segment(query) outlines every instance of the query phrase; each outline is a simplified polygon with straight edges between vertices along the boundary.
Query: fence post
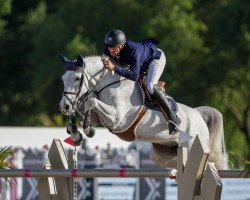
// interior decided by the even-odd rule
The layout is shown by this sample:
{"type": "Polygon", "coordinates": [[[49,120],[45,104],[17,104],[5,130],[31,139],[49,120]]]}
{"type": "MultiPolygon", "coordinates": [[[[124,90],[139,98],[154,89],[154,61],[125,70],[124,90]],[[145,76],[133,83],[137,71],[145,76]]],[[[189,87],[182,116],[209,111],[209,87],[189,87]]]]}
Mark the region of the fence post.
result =
{"type": "MultiPolygon", "coordinates": [[[[56,189],[55,180],[55,179],[51,177],[46,177],[48,178],[39,178],[37,187],[38,191],[39,197],[40,200],[59,200],[58,197],[56,189]]],[[[44,169],[51,169],[51,166],[48,164],[47,163],[44,167],[44,169]]]]}
{"type": "MultiPolygon", "coordinates": [[[[53,141],[48,153],[48,157],[50,162],[51,169],[68,169],[68,159],[67,159],[65,151],[60,140],[58,139],[53,139],[53,141]]],[[[54,179],[53,177],[55,188],[56,194],[51,194],[50,190],[48,194],[50,198],[50,199],[67,200],[73,200],[73,194],[71,189],[70,191],[70,183],[71,179],[73,180],[73,178],[63,178],[59,177],[55,177],[54,179]]],[[[49,187],[49,178],[47,178],[47,180],[43,179],[39,179],[38,184],[39,194],[39,196],[42,200],[43,196],[46,198],[46,194],[43,194],[46,192],[42,190],[44,189],[48,191],[49,187]]]]}
{"type": "MultiPolygon", "coordinates": [[[[68,168],[71,169],[77,169],[77,151],[75,150],[69,150],[68,155],[68,168]]],[[[71,193],[72,195],[72,200],[77,200],[77,180],[73,178],[69,179],[70,186],[69,184],[70,195],[71,193]]]]}
{"type": "Polygon", "coordinates": [[[207,161],[210,151],[203,135],[197,135],[194,141],[190,151],[187,157],[187,149],[182,147],[178,148],[177,176],[178,186],[178,200],[219,200],[221,195],[222,185],[220,178],[216,169],[212,164],[207,164],[207,161]]]}

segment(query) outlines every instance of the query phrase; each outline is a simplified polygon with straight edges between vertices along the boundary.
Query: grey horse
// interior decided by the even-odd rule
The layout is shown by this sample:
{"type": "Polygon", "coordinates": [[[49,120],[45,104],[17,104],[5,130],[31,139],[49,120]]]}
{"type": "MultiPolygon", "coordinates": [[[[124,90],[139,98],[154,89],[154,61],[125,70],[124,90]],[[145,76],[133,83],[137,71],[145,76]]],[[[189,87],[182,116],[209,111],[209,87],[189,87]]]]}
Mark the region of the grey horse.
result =
{"type": "MultiPolygon", "coordinates": [[[[76,111],[84,118],[86,112],[91,112],[90,122],[94,126],[100,123],[105,127],[122,139],[128,141],[139,140],[152,143],[151,153],[152,159],[162,167],[167,167],[176,168],[176,147],[179,145],[186,147],[189,151],[197,134],[203,134],[210,149],[209,161],[215,163],[216,169],[227,169],[228,163],[224,140],[223,120],[222,115],[219,111],[214,108],[204,106],[196,108],[192,108],[177,102],[178,110],[177,114],[181,121],[179,128],[179,133],[173,135],[169,134],[168,125],[162,113],[155,109],[148,109],[143,106],[143,96],[140,88],[137,82],[131,81],[113,73],[112,71],[105,69],[100,56],[91,56],[83,58],[79,54],[75,60],[69,60],[64,57],[65,74],[61,77],[64,83],[64,93],[59,105],[62,114],[66,115],[70,115],[76,111]],[[180,144],[179,137],[180,132],[187,132],[192,138],[180,144]]],[[[84,129],[85,134],[89,134],[89,127],[84,129]]]]}

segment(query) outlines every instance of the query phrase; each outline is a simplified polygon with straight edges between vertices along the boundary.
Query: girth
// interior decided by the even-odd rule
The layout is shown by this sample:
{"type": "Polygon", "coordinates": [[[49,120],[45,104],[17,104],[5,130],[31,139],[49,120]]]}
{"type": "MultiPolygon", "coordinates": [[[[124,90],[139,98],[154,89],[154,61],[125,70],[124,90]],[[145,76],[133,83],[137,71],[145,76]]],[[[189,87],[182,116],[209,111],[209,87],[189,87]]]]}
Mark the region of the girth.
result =
{"type": "Polygon", "coordinates": [[[143,105],[140,110],[136,116],[133,122],[126,130],[120,131],[112,131],[112,133],[119,137],[121,139],[128,142],[133,141],[136,139],[135,136],[135,131],[138,125],[141,121],[145,114],[146,114],[147,110],[143,105]]]}

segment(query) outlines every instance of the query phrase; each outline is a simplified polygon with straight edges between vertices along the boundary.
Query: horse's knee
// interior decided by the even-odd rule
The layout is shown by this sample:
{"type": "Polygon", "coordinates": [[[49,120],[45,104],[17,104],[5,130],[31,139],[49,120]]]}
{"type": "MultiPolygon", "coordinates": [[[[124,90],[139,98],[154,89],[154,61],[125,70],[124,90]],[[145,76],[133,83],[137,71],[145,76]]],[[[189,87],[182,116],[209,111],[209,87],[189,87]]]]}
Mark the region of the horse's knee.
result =
{"type": "Polygon", "coordinates": [[[96,106],[96,99],[95,98],[91,98],[85,102],[85,112],[84,110],[85,113],[90,110],[96,106]]]}

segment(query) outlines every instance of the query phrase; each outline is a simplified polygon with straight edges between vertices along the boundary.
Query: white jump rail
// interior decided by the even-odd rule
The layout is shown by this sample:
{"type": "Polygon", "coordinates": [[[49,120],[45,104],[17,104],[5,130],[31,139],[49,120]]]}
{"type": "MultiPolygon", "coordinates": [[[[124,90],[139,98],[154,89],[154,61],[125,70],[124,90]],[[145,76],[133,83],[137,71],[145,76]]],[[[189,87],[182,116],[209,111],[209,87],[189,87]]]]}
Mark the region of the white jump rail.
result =
{"type": "Polygon", "coordinates": [[[198,135],[195,140],[193,145],[188,155],[186,148],[179,147],[177,153],[178,156],[177,167],[178,172],[176,177],[175,171],[171,169],[126,169],[122,168],[118,169],[77,169],[77,157],[74,151],[69,151],[69,155],[67,156],[60,140],[54,138],[48,154],[50,164],[44,166],[44,169],[6,169],[0,170],[0,177],[25,178],[39,178],[38,187],[39,195],[39,199],[44,200],[77,200],[77,192],[76,181],[80,178],[112,178],[116,177],[123,178],[144,178],[142,177],[165,178],[176,179],[178,186],[178,200],[219,200],[221,195],[222,185],[220,178],[250,178],[250,173],[246,177],[243,170],[221,170],[217,171],[210,163],[207,163],[207,159],[210,151],[206,144],[205,140],[202,135],[198,135]],[[48,180],[52,178],[53,179],[52,183],[48,180]]]}
{"type": "MultiPolygon", "coordinates": [[[[48,177],[69,178],[93,178],[100,177],[98,178],[106,177],[104,178],[111,177],[122,177],[127,178],[150,177],[163,177],[173,179],[175,179],[175,175],[172,174],[172,170],[167,170],[169,169],[164,170],[144,169],[124,169],[89,169],[79,170],[71,169],[73,170],[67,169],[40,169],[42,170],[36,169],[10,169],[0,170],[0,177],[11,177],[34,178],[44,178],[48,177]]],[[[243,176],[244,170],[220,170],[218,171],[220,178],[222,178],[250,178],[250,174],[246,177],[243,176]]]]}

